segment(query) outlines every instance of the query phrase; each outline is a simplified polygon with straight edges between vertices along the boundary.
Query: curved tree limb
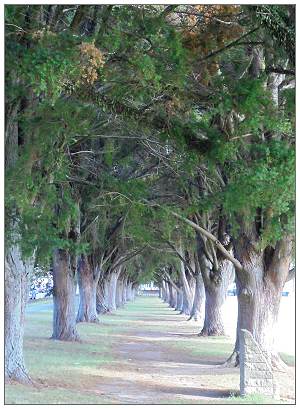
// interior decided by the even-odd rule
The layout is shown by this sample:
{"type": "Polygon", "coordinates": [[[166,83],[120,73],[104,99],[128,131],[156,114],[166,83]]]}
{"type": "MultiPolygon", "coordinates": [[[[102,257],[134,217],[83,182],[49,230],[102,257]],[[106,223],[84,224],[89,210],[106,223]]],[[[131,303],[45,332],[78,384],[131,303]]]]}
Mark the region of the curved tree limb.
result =
{"type": "Polygon", "coordinates": [[[224,256],[227,259],[232,262],[236,269],[239,271],[245,272],[245,270],[239,261],[230,254],[226,249],[214,235],[198,225],[187,218],[182,216],[177,213],[173,211],[171,211],[171,215],[172,214],[177,218],[183,221],[187,224],[194,228],[197,231],[202,234],[206,237],[211,240],[224,256]]]}

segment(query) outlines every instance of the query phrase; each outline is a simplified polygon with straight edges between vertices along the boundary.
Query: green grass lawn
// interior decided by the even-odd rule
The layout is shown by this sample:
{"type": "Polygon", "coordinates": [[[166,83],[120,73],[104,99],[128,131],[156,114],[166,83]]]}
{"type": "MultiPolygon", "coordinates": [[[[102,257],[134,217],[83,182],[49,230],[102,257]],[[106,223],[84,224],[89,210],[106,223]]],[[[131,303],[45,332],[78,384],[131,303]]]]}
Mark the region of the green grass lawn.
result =
{"type": "MultiPolygon", "coordinates": [[[[170,332],[182,331],[182,339],[175,338],[171,343],[171,347],[180,357],[187,356],[224,361],[232,353],[233,344],[225,337],[201,338],[192,334],[197,333],[195,323],[187,322],[185,317],[178,315],[159,300],[140,297],[134,302],[127,304],[125,308],[120,309],[114,314],[102,316],[100,325],[82,323],[78,325],[81,342],[71,343],[51,340],[52,326],[52,311],[47,309],[40,311],[27,313],[26,320],[24,346],[25,362],[35,385],[21,385],[14,383],[6,385],[5,396],[5,404],[96,404],[123,403],[113,397],[101,392],[101,377],[104,368],[123,363],[116,361],[113,350],[125,335],[135,333],[138,335],[144,332],[153,334],[151,341],[164,348],[170,346],[170,338],[159,337],[155,338],[155,334],[162,334],[170,332]],[[189,339],[184,333],[192,335],[189,339]]],[[[199,401],[191,400],[188,396],[184,399],[175,399],[160,403],[207,403],[226,403],[230,404],[251,403],[274,403],[269,399],[259,396],[255,396],[244,398],[233,396],[223,399],[204,401],[199,396],[199,401]]],[[[225,385],[238,383],[238,370],[231,375],[211,375],[211,384],[225,385]]],[[[207,383],[208,375],[201,375],[207,383]]],[[[42,301],[43,306],[53,301],[42,301]]],[[[287,361],[291,364],[292,357],[288,357],[287,361]]]]}

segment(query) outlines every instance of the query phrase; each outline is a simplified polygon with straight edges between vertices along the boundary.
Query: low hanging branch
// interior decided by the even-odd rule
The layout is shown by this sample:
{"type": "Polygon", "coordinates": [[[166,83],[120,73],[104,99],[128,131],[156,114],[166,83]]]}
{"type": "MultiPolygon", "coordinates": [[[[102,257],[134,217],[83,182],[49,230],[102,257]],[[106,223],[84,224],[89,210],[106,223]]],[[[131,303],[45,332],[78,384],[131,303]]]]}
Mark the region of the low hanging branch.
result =
{"type": "Polygon", "coordinates": [[[166,242],[173,251],[179,258],[184,264],[193,276],[194,274],[195,276],[195,272],[186,260],[182,256],[177,250],[176,248],[170,241],[166,240],[165,240],[166,242]]]}
{"type": "Polygon", "coordinates": [[[167,279],[174,288],[176,291],[180,292],[182,291],[174,282],[171,278],[169,274],[166,272],[164,272],[164,274],[167,279]]]}
{"type": "Polygon", "coordinates": [[[124,264],[128,261],[142,252],[147,246],[144,246],[140,248],[119,258],[116,262],[111,268],[111,271],[113,271],[117,269],[119,267],[124,264]]]}
{"type": "Polygon", "coordinates": [[[231,255],[215,236],[203,228],[198,225],[187,218],[184,217],[173,211],[171,211],[171,214],[177,218],[183,221],[187,224],[194,228],[194,229],[202,234],[206,237],[211,240],[224,256],[227,259],[232,262],[235,267],[238,271],[240,271],[244,272],[245,270],[238,260],[231,255]]]}
{"type": "MultiPolygon", "coordinates": [[[[224,256],[227,259],[232,262],[234,266],[237,270],[242,272],[246,272],[246,271],[238,260],[231,255],[221,243],[213,234],[208,231],[187,218],[182,216],[174,211],[170,211],[170,213],[178,219],[182,220],[184,222],[192,227],[206,237],[211,240],[224,256]]],[[[151,206],[152,207],[158,207],[163,208],[158,203],[152,204],[148,202],[150,201],[144,200],[143,201],[144,203],[151,206]]]]}

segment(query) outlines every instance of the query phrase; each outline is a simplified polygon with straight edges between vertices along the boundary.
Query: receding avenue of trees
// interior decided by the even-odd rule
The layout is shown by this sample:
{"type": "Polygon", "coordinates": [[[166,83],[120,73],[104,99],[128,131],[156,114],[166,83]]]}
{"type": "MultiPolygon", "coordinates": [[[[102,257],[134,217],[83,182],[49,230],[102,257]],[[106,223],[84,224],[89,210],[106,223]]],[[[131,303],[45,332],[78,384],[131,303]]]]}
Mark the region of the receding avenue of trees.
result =
{"type": "Polygon", "coordinates": [[[295,7],[287,5],[246,6],[224,5],[79,5],[5,5],[5,65],[6,71],[5,110],[5,213],[6,221],[5,254],[5,371],[7,379],[31,382],[23,356],[24,311],[28,296],[28,286],[35,264],[52,271],[54,280],[53,339],[75,342],[79,339],[76,322],[89,322],[101,326],[101,315],[114,310],[133,298],[140,283],[154,281],[160,288],[162,298],[189,319],[204,320],[203,328],[199,326],[199,336],[216,336],[224,334],[221,310],[230,284],[236,281],[238,305],[236,345],[226,365],[239,365],[239,330],[244,327],[251,332],[276,368],[284,367],[275,348],[274,329],[277,321],[282,290],[286,282],[293,277],[295,192],[295,7]],[[78,282],[80,303],[77,311],[75,300],[78,282]]]}

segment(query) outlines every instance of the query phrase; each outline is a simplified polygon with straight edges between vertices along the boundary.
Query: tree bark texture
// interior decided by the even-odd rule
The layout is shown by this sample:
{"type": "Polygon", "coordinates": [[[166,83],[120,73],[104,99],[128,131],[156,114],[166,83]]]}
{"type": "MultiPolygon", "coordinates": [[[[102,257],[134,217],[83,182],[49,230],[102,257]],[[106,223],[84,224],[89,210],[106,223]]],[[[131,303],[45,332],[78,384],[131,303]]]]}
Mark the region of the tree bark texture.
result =
{"type": "Polygon", "coordinates": [[[76,327],[76,284],[74,266],[71,266],[71,258],[69,253],[65,250],[58,249],[54,251],[53,262],[53,285],[54,283],[53,292],[53,331],[52,338],[57,340],[70,341],[75,341],[79,339],[76,327]]]}
{"type": "Polygon", "coordinates": [[[279,369],[283,367],[277,351],[275,339],[282,290],[288,277],[292,251],[292,244],[291,239],[287,237],[277,242],[275,248],[268,248],[263,251],[257,250],[257,247],[250,242],[246,236],[242,236],[236,243],[236,255],[246,271],[236,273],[237,290],[238,298],[238,311],[237,340],[234,353],[239,354],[239,343],[240,329],[246,329],[251,332],[253,336],[267,356],[274,367],[279,369]]]}
{"type": "MultiPolygon", "coordinates": [[[[18,225],[15,223],[11,221],[12,239],[16,241],[5,249],[5,277],[4,284],[5,288],[4,301],[4,326],[5,360],[5,379],[28,383],[30,379],[25,366],[23,354],[23,343],[24,327],[25,309],[29,294],[29,279],[34,267],[34,255],[26,260],[23,257],[18,243],[21,238],[17,236],[18,225]]],[[[13,104],[6,103],[5,140],[5,172],[13,169],[18,158],[18,146],[19,130],[18,115],[20,107],[20,100],[13,104]]]]}
{"type": "Polygon", "coordinates": [[[116,271],[111,273],[107,282],[107,291],[108,289],[107,299],[108,307],[110,311],[115,311],[117,308],[116,301],[117,289],[117,285],[118,279],[121,271],[120,269],[116,271]]]}
{"type": "Polygon", "coordinates": [[[189,319],[195,318],[193,319],[196,321],[201,321],[202,317],[203,314],[204,316],[203,306],[204,308],[205,292],[204,285],[202,277],[200,273],[199,271],[199,273],[195,275],[195,290],[193,304],[189,319]]]}
{"type": "Polygon", "coordinates": [[[122,284],[121,301],[123,307],[126,304],[127,300],[127,282],[128,280],[126,275],[125,277],[123,277],[122,284]]]}
{"type": "Polygon", "coordinates": [[[164,280],[163,279],[162,286],[162,297],[163,301],[167,303],[169,302],[168,285],[166,281],[164,280]]]}
{"type": "Polygon", "coordinates": [[[78,311],[77,316],[77,322],[83,322],[98,323],[99,319],[97,314],[96,303],[96,297],[98,281],[99,281],[100,271],[99,269],[93,269],[88,257],[85,255],[81,257],[79,262],[78,275],[78,281],[80,297],[80,302],[78,311]]]}
{"type": "Polygon", "coordinates": [[[34,266],[34,262],[33,258],[29,260],[24,261],[22,257],[20,249],[18,245],[13,245],[6,251],[5,262],[5,293],[4,302],[5,312],[4,316],[5,322],[5,376],[6,380],[14,380],[25,383],[31,382],[25,366],[23,354],[23,343],[24,327],[25,309],[29,294],[29,278],[34,266]]]}
{"type": "Polygon", "coordinates": [[[186,258],[185,257],[185,255],[181,247],[178,251],[182,258],[180,261],[180,278],[182,283],[183,299],[182,307],[181,312],[187,315],[190,315],[193,303],[193,292],[188,279],[187,278],[187,273],[186,269],[185,264],[182,259],[186,258]]]}
{"type": "Polygon", "coordinates": [[[176,306],[175,310],[177,311],[181,311],[183,307],[183,292],[182,290],[178,291],[177,289],[176,294],[177,292],[176,302],[176,306]]]}
{"type": "Polygon", "coordinates": [[[222,259],[220,261],[217,269],[208,258],[205,252],[205,245],[204,240],[197,234],[198,255],[198,259],[205,290],[205,315],[203,328],[199,335],[204,336],[212,336],[223,335],[225,334],[223,321],[221,313],[221,309],[226,299],[229,283],[233,281],[234,275],[234,267],[230,260],[222,259]]]}
{"type": "Polygon", "coordinates": [[[124,306],[123,297],[124,285],[124,281],[121,275],[120,275],[117,281],[116,290],[116,307],[119,308],[123,307],[124,306]]]}
{"type": "Polygon", "coordinates": [[[126,300],[129,301],[133,301],[134,298],[133,293],[133,283],[131,282],[130,281],[127,285],[126,290],[126,300]]]}
{"type": "Polygon", "coordinates": [[[97,288],[96,291],[96,310],[98,314],[104,314],[110,311],[109,310],[107,303],[107,298],[105,292],[105,281],[104,277],[101,277],[98,282],[97,288]]]}
{"type": "Polygon", "coordinates": [[[175,308],[176,306],[176,300],[172,284],[169,281],[168,283],[168,288],[169,298],[168,303],[169,301],[169,305],[171,308],[175,308]]]}

